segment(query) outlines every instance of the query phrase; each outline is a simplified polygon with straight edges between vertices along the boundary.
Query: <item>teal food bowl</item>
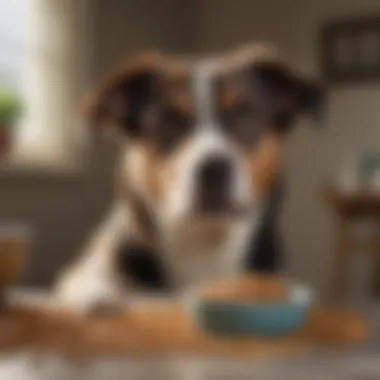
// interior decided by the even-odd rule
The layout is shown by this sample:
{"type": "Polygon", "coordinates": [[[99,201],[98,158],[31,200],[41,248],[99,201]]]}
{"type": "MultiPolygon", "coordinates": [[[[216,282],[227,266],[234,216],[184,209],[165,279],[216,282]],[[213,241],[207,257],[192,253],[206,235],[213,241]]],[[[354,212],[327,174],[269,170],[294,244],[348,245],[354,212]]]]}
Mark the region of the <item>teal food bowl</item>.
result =
{"type": "Polygon", "coordinates": [[[250,335],[261,336],[277,336],[289,334],[303,326],[307,321],[313,302],[313,297],[311,289],[305,285],[297,284],[289,285],[289,296],[287,300],[276,302],[242,301],[205,299],[199,294],[195,293],[190,296],[187,301],[188,310],[195,323],[203,330],[212,334],[234,336],[250,335]]]}

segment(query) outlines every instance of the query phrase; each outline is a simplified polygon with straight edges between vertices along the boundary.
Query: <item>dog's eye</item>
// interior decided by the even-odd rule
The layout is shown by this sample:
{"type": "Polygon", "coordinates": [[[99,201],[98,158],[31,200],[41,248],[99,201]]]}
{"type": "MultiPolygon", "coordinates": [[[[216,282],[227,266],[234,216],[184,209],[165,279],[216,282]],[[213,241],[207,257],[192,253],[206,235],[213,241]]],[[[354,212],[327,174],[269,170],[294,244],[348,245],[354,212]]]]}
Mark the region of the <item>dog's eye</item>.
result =
{"type": "Polygon", "coordinates": [[[259,136],[260,132],[257,113],[255,109],[251,104],[246,103],[242,103],[222,112],[222,123],[224,128],[228,134],[232,136],[239,144],[250,147],[256,142],[259,136]]]}
{"type": "Polygon", "coordinates": [[[188,135],[191,130],[192,123],[192,119],[191,115],[183,111],[179,110],[175,108],[168,108],[163,111],[161,119],[160,124],[157,128],[155,140],[160,151],[165,153],[169,152],[173,149],[188,135]]]}

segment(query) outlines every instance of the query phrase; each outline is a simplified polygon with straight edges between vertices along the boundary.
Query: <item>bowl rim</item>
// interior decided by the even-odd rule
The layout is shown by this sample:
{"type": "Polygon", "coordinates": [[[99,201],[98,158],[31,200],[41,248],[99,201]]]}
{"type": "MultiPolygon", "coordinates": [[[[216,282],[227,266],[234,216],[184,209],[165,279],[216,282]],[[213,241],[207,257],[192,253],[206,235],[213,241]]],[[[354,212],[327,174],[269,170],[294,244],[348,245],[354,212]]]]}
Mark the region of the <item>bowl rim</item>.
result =
{"type": "Polygon", "coordinates": [[[184,297],[184,301],[188,308],[192,309],[195,307],[202,305],[208,305],[228,307],[238,307],[251,309],[252,308],[258,308],[301,307],[311,307],[315,300],[315,294],[310,285],[300,281],[294,281],[286,280],[286,286],[290,288],[290,292],[289,296],[286,300],[276,301],[265,301],[245,300],[221,299],[219,298],[215,299],[204,297],[203,298],[199,287],[188,290],[186,295],[184,297]]]}

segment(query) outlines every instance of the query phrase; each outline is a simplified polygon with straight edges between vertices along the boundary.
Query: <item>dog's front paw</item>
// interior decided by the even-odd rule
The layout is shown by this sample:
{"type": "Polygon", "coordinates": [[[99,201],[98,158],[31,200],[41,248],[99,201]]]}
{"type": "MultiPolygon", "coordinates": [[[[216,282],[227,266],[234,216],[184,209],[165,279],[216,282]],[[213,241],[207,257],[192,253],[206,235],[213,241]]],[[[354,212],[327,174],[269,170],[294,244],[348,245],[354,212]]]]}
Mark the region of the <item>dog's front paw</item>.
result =
{"type": "Polygon", "coordinates": [[[126,308],[125,302],[118,299],[109,298],[97,296],[93,297],[87,296],[79,297],[78,295],[75,297],[57,297],[56,302],[57,306],[63,309],[69,310],[75,314],[90,317],[120,316],[125,312],[126,308]]]}
{"type": "Polygon", "coordinates": [[[100,283],[92,284],[92,286],[81,284],[83,286],[78,286],[79,284],[70,283],[66,282],[57,286],[53,293],[54,293],[55,302],[58,307],[68,310],[78,315],[91,316],[121,315],[125,309],[124,294],[119,288],[113,287],[108,284],[101,284],[104,286],[100,286],[100,283]]]}

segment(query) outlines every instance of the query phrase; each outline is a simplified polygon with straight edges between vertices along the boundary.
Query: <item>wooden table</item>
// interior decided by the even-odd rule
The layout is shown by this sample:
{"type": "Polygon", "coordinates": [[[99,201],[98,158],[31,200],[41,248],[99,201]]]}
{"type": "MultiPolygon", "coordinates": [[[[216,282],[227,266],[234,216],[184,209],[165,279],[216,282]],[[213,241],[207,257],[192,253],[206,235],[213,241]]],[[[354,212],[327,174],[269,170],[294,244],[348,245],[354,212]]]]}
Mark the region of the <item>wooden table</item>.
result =
{"type": "Polygon", "coordinates": [[[313,310],[306,326],[291,335],[271,339],[258,337],[231,339],[217,337],[206,334],[198,329],[189,318],[184,308],[179,301],[170,299],[166,301],[154,301],[136,302],[122,315],[115,317],[82,318],[60,310],[55,307],[38,305],[34,307],[18,306],[0,314],[0,352],[6,353],[27,346],[34,352],[58,352],[67,357],[80,361],[85,359],[104,356],[108,357],[155,356],[165,356],[180,355],[185,356],[238,358],[237,359],[280,356],[306,352],[318,347],[341,347],[345,348],[363,344],[369,335],[366,321],[355,311],[346,309],[318,307],[313,310]]]}
{"type": "Polygon", "coordinates": [[[334,242],[334,261],[332,273],[332,291],[335,296],[341,298],[346,296],[347,292],[347,278],[348,262],[350,255],[354,249],[364,249],[370,252],[372,263],[371,287],[374,296],[380,297],[380,193],[376,193],[363,189],[351,192],[345,192],[341,191],[335,187],[327,187],[324,194],[335,215],[334,242]],[[352,233],[352,224],[364,218],[374,220],[375,228],[375,232],[369,242],[364,242],[358,241],[352,233]]]}

